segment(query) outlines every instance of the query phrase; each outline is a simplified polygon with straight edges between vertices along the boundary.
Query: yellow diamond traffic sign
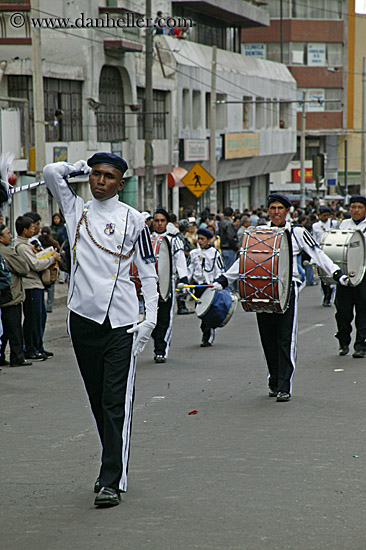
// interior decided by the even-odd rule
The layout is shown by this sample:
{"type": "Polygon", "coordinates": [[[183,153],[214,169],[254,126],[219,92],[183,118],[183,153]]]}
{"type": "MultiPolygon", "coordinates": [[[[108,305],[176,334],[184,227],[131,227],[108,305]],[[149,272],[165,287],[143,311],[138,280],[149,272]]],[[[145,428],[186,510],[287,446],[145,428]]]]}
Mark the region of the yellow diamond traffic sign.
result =
{"type": "Polygon", "coordinates": [[[214,178],[197,162],[181,180],[184,184],[197,198],[201,196],[208,187],[214,182],[214,178]]]}

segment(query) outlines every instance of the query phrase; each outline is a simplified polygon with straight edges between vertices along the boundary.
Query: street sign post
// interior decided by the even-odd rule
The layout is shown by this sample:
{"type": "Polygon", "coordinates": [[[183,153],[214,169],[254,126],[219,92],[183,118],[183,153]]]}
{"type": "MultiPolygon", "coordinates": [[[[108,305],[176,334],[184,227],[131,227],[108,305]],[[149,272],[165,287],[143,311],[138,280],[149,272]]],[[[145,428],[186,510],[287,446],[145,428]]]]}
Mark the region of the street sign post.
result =
{"type": "Polygon", "coordinates": [[[188,189],[198,198],[207,190],[214,181],[214,179],[209,172],[202,167],[199,163],[196,163],[189,171],[181,180],[188,189]]]}

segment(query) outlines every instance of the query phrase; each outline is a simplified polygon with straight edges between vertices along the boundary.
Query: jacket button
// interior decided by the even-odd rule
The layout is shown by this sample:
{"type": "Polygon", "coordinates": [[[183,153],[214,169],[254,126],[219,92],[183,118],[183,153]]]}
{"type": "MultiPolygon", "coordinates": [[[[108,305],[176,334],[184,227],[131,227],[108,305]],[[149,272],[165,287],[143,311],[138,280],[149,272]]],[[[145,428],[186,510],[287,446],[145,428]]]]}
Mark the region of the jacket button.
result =
{"type": "Polygon", "coordinates": [[[121,245],[118,245],[117,248],[118,249],[120,250],[121,249],[121,245]]]}

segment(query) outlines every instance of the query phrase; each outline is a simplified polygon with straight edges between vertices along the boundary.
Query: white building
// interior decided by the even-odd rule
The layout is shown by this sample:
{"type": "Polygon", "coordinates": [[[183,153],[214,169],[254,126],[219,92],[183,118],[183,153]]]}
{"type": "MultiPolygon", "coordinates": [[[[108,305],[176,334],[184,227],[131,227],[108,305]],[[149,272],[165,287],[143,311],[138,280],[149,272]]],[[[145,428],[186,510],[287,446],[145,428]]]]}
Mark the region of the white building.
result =
{"type": "MultiPolygon", "coordinates": [[[[295,122],[286,101],[294,100],[296,85],[286,68],[280,64],[250,59],[241,55],[241,27],[269,24],[268,15],[252,3],[234,0],[225,3],[221,0],[180,0],[173,2],[155,2],[153,13],[162,10],[164,16],[190,17],[194,22],[185,40],[166,35],[154,36],[153,86],[154,90],[154,180],[156,203],[178,212],[179,206],[196,205],[195,197],[177,182],[175,187],[168,187],[168,175],[177,165],[189,169],[193,164],[193,157],[208,169],[207,145],[208,137],[212,44],[218,46],[217,89],[218,99],[227,103],[217,104],[217,156],[218,206],[231,205],[241,208],[243,204],[256,206],[264,202],[268,189],[268,174],[285,168],[296,147],[295,122]]],[[[87,158],[97,151],[111,151],[124,155],[129,165],[122,199],[140,209],[144,209],[144,101],[145,81],[144,28],[137,27],[136,20],[144,15],[144,4],[141,0],[127,1],[108,1],[106,6],[87,0],[63,3],[52,0],[40,0],[42,60],[45,112],[44,120],[35,122],[46,126],[46,162],[87,158]],[[131,26],[121,28],[110,22],[124,18],[131,26]],[[61,122],[55,126],[55,112],[63,110],[61,122]],[[63,18],[53,29],[55,18],[63,18]]],[[[34,135],[31,28],[32,24],[29,0],[16,4],[16,12],[24,18],[24,25],[14,26],[12,3],[0,5],[0,97],[29,100],[29,120],[22,103],[0,98],[0,108],[4,110],[1,120],[1,150],[16,149],[15,170],[18,176],[17,186],[34,181],[34,135]]],[[[37,210],[37,191],[15,195],[12,213],[14,217],[30,209],[37,210]]],[[[74,183],[84,198],[90,198],[86,178],[74,183]]],[[[204,193],[199,206],[208,204],[208,193],[204,193]]],[[[49,203],[50,215],[56,205],[49,203]]]]}

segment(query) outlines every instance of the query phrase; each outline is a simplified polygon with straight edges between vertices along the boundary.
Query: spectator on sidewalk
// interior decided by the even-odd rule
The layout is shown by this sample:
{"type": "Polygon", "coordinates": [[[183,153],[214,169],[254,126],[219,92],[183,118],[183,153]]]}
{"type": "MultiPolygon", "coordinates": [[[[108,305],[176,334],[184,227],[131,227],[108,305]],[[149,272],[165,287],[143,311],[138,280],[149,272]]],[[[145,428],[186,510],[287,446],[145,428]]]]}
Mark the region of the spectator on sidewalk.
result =
{"type": "Polygon", "coordinates": [[[236,259],[236,255],[238,248],[238,242],[237,231],[232,220],[233,214],[233,209],[230,207],[226,207],[224,210],[224,216],[219,225],[219,234],[221,241],[221,247],[225,270],[226,271],[232,266],[236,259]]]}
{"type": "Polygon", "coordinates": [[[23,329],[25,348],[25,358],[34,361],[43,361],[54,354],[51,352],[46,352],[43,347],[44,317],[46,315],[44,301],[44,287],[41,277],[41,273],[61,258],[59,254],[56,250],[50,258],[39,260],[29,240],[34,234],[34,227],[32,219],[24,216],[20,216],[16,220],[15,224],[16,230],[18,236],[15,242],[15,250],[26,262],[30,270],[23,280],[26,297],[23,306],[23,312],[24,316],[23,329]]]}
{"type": "MultiPolygon", "coordinates": [[[[57,264],[54,264],[51,269],[51,273],[50,284],[44,285],[46,294],[47,292],[46,312],[49,313],[53,311],[53,307],[55,291],[55,283],[57,280],[58,272],[58,268],[57,264]]],[[[52,232],[49,226],[43,226],[39,237],[43,250],[49,247],[53,247],[58,252],[60,252],[60,246],[58,242],[52,238],[52,232]]]]}
{"type": "Polygon", "coordinates": [[[5,260],[11,275],[11,288],[12,300],[1,306],[1,312],[3,327],[3,334],[1,348],[0,365],[7,365],[8,363],[5,359],[5,352],[8,341],[10,346],[10,367],[27,366],[32,365],[32,362],[26,360],[24,356],[23,345],[22,318],[21,305],[25,299],[25,293],[22,278],[29,273],[29,268],[25,260],[20,257],[10,245],[12,237],[9,228],[2,224],[0,226],[0,252],[5,260]]]}

